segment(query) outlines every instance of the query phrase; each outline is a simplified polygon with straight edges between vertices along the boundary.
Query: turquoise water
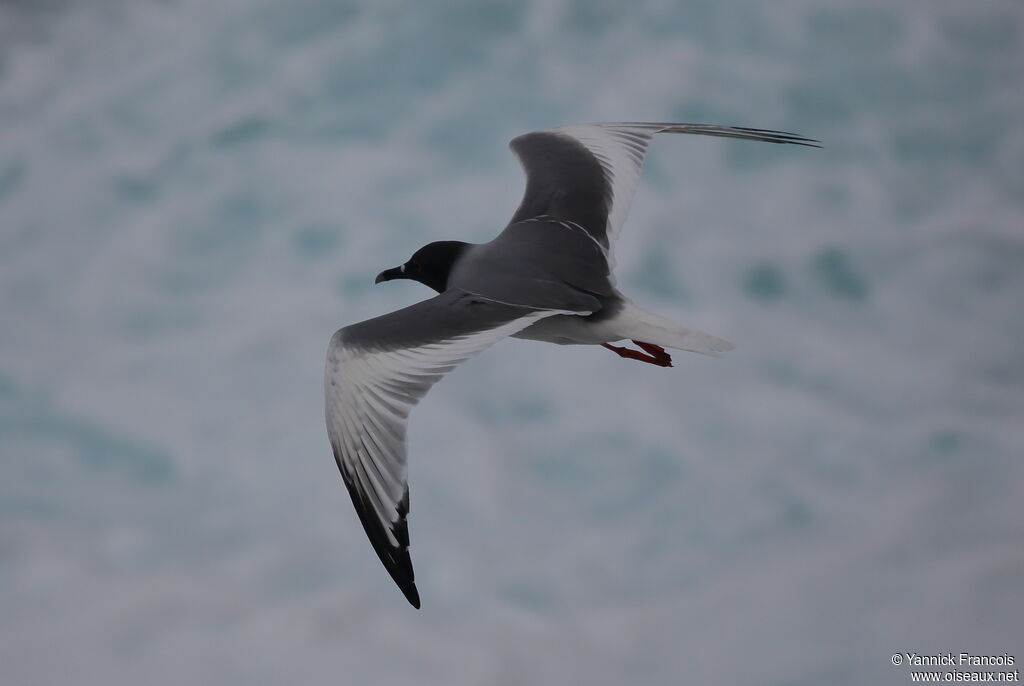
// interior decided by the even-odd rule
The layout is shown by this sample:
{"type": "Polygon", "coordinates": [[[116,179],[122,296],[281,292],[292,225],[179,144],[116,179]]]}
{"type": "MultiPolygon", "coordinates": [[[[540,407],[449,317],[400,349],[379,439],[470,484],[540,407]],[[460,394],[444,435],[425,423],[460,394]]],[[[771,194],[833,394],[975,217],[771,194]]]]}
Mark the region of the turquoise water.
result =
{"type": "Polygon", "coordinates": [[[910,681],[892,653],[966,651],[1022,655],[1024,432],[1024,125],[1024,16],[1017,2],[662,2],[352,2],[255,0],[138,2],[0,4],[0,658],[5,684],[554,683],[878,684],[910,681]],[[640,304],[738,343],[724,361],[679,354],[671,371],[629,363],[602,350],[506,341],[453,373],[415,412],[411,426],[412,553],[425,609],[411,611],[371,553],[330,456],[322,420],[322,356],[334,329],[426,296],[411,282],[372,286],[374,275],[432,239],[486,240],[503,227],[522,194],[521,173],[505,142],[527,130],[595,120],[690,120],[790,130],[824,140],[824,151],[680,136],[656,139],[617,254],[620,286],[640,304]]]}

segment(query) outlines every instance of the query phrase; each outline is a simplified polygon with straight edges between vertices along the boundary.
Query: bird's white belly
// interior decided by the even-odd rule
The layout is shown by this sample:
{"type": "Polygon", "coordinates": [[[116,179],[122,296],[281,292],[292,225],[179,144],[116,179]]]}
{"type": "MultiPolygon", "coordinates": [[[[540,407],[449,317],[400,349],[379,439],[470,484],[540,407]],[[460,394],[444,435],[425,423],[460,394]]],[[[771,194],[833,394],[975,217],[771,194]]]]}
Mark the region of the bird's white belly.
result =
{"type": "Polygon", "coordinates": [[[617,335],[612,327],[608,326],[609,320],[595,322],[583,316],[575,315],[555,315],[538,321],[513,336],[517,338],[542,341],[563,345],[579,344],[590,345],[596,345],[622,339],[622,335],[617,335]]]}

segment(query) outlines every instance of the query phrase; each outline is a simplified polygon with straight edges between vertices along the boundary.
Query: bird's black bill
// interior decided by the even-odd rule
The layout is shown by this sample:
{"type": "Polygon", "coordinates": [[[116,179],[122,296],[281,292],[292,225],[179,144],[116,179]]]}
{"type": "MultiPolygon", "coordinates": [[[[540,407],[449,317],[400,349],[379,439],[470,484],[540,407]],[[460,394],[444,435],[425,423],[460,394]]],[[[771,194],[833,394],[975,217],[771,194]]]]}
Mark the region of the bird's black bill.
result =
{"type": "Polygon", "coordinates": [[[400,278],[404,278],[404,270],[400,267],[388,269],[383,271],[376,276],[374,283],[378,284],[382,282],[400,278]]]}

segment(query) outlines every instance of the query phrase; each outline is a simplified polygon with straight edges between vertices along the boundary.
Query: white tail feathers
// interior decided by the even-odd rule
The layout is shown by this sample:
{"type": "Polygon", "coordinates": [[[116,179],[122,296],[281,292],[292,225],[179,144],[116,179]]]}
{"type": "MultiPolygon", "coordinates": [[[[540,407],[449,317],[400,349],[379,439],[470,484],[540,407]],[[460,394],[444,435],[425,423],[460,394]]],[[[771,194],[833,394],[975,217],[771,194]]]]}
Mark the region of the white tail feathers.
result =
{"type": "Polygon", "coordinates": [[[607,324],[615,330],[616,340],[629,339],[650,343],[665,347],[717,357],[722,353],[732,350],[735,346],[728,341],[695,329],[689,328],[647,311],[626,300],[624,308],[607,324]]]}

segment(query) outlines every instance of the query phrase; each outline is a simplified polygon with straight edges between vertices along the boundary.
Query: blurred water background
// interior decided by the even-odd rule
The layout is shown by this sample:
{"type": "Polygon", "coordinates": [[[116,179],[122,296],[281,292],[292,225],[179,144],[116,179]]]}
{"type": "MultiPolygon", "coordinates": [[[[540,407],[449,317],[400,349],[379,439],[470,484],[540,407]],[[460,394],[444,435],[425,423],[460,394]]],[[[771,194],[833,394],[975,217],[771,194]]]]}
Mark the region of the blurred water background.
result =
{"type": "Polygon", "coordinates": [[[908,683],[909,675],[889,662],[896,651],[1010,653],[1024,660],[1024,34],[1019,1],[733,0],[466,2],[275,0],[11,1],[0,2],[0,680],[5,684],[734,684],[771,686],[908,683]],[[488,240],[503,227],[522,194],[521,172],[505,142],[524,131],[598,120],[697,121],[785,129],[824,140],[824,151],[692,137],[657,138],[617,252],[620,286],[643,306],[737,342],[725,361],[678,353],[671,371],[618,359],[606,351],[507,340],[450,375],[415,413],[410,427],[413,555],[425,609],[408,608],[367,544],[332,459],[322,419],[322,356],[334,329],[428,296],[417,283],[372,284],[374,275],[432,239],[488,240]]]}

